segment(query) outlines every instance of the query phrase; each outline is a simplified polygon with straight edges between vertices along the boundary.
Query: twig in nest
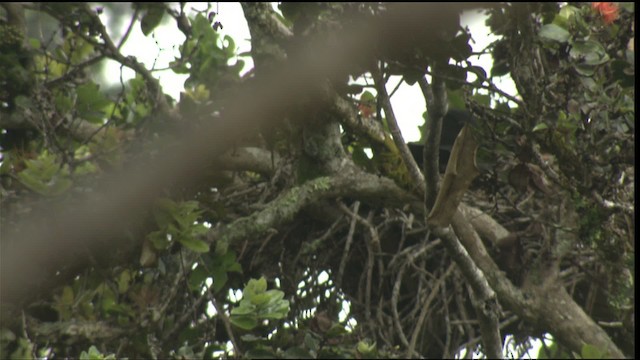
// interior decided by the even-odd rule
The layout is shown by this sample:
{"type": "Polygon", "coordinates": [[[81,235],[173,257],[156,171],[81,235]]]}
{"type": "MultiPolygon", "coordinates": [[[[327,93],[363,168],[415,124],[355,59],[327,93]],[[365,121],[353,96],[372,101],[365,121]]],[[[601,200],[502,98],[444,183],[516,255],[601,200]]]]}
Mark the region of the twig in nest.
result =
{"type": "Polygon", "coordinates": [[[438,293],[438,290],[445,280],[451,273],[454,268],[455,264],[452,263],[434,286],[432,290],[427,297],[421,306],[423,307],[418,317],[418,319],[414,328],[406,355],[407,357],[411,357],[414,352],[418,336],[423,328],[423,324],[427,314],[431,308],[430,307],[431,303],[435,298],[438,293]]]}

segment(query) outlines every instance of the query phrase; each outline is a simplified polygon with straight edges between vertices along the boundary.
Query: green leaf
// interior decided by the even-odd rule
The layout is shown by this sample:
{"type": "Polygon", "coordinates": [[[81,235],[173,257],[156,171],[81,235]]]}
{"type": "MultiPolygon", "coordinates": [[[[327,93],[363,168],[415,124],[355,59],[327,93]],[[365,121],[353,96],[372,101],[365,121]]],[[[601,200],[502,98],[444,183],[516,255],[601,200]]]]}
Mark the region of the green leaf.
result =
{"type": "Polygon", "coordinates": [[[258,321],[256,316],[249,315],[235,316],[232,313],[232,316],[230,316],[230,322],[235,326],[241,329],[246,330],[251,330],[258,326],[258,321]]]}
{"type": "Polygon", "coordinates": [[[375,352],[376,350],[376,342],[370,343],[365,340],[361,340],[363,341],[358,342],[357,347],[356,346],[358,352],[362,354],[371,354],[375,352]]]}
{"type": "Polygon", "coordinates": [[[367,102],[375,102],[376,98],[371,92],[367,90],[362,93],[360,97],[360,102],[364,103],[367,102]]]}
{"type": "Polygon", "coordinates": [[[591,77],[580,76],[579,79],[582,85],[588,89],[595,92],[598,88],[598,85],[595,80],[591,77]]]}
{"type": "Polygon", "coordinates": [[[545,123],[537,123],[532,130],[532,132],[535,132],[544,130],[548,129],[548,125],[545,123]]]}
{"type": "MultiPolygon", "coordinates": [[[[265,292],[267,285],[264,277],[259,279],[251,279],[243,289],[243,297],[239,306],[231,310],[231,318],[251,317],[256,321],[266,319],[281,319],[287,315],[289,311],[289,301],[283,300],[284,294],[282,291],[273,289],[265,292]]],[[[238,321],[249,321],[246,319],[242,319],[238,321]]]]}
{"type": "Polygon", "coordinates": [[[59,91],[55,91],[54,96],[54,102],[56,110],[63,114],[67,114],[74,106],[74,101],[73,99],[76,95],[75,91],[72,89],[65,92],[59,91]]]}
{"type": "Polygon", "coordinates": [[[242,272],[241,266],[236,260],[236,256],[234,251],[230,250],[223,254],[215,254],[214,257],[209,260],[212,271],[213,281],[213,288],[214,292],[218,292],[223,288],[226,283],[228,279],[227,272],[242,272]]]}
{"type": "MultiPolygon", "coordinates": [[[[459,90],[454,91],[450,91],[448,94],[449,104],[449,108],[452,109],[466,109],[466,105],[465,103],[463,91],[459,90]]],[[[428,113],[426,111],[424,116],[423,114],[423,117],[427,120],[426,114],[428,113]]]]}
{"type": "Polygon", "coordinates": [[[584,41],[580,40],[574,42],[571,49],[569,53],[570,57],[581,62],[586,65],[594,66],[602,64],[609,60],[609,56],[608,56],[604,47],[601,43],[593,40],[588,40],[584,41]]]}
{"type": "Polygon", "coordinates": [[[45,184],[37,178],[30,174],[29,172],[24,171],[19,173],[18,174],[18,178],[21,183],[29,189],[33,191],[43,195],[47,194],[47,188],[45,184]]]}
{"type": "Polygon", "coordinates": [[[573,6],[569,5],[565,5],[560,9],[559,16],[563,17],[565,19],[569,19],[576,14],[579,14],[579,9],[573,6]]]}
{"type": "Polygon", "coordinates": [[[239,77],[240,72],[244,69],[245,63],[245,61],[243,60],[238,59],[235,64],[230,66],[229,68],[231,72],[237,74],[239,77]]]}
{"type": "Polygon", "coordinates": [[[195,238],[189,237],[179,237],[178,240],[181,244],[193,251],[200,253],[205,253],[209,251],[209,245],[205,242],[201,240],[195,238]]]}
{"type": "Polygon", "coordinates": [[[510,69],[507,62],[506,61],[504,62],[494,62],[491,69],[491,73],[490,71],[492,77],[498,77],[503,76],[509,73],[510,69]]]}
{"type": "Polygon", "coordinates": [[[410,86],[415,84],[418,80],[424,76],[424,72],[413,68],[408,68],[402,72],[403,80],[410,86]]]}
{"type": "Polygon", "coordinates": [[[102,295],[100,304],[103,311],[106,313],[113,311],[116,309],[117,305],[116,297],[112,290],[106,286],[104,286],[101,291],[102,295]]]}
{"type": "Polygon", "coordinates": [[[17,343],[17,348],[14,349],[9,358],[12,359],[21,359],[19,360],[28,359],[34,359],[33,355],[35,351],[34,350],[34,345],[28,339],[22,338],[18,338],[17,343]]]}
{"type": "Polygon", "coordinates": [[[77,91],[76,108],[79,116],[93,123],[101,123],[105,115],[103,111],[104,108],[111,104],[110,100],[103,95],[99,90],[99,85],[92,83],[88,83],[78,86],[77,91]]]}
{"type": "Polygon", "coordinates": [[[25,162],[26,168],[17,175],[20,182],[29,189],[42,195],[54,197],[60,195],[68,190],[71,186],[72,182],[69,178],[69,170],[67,165],[61,167],[56,161],[55,157],[44,151],[37,159],[27,160],[25,162]]]}
{"type": "Polygon", "coordinates": [[[255,334],[248,333],[250,334],[245,334],[240,337],[241,338],[243,342],[255,342],[253,343],[260,342],[265,342],[266,339],[264,337],[253,335],[255,334]]]}
{"type": "Polygon", "coordinates": [[[258,294],[254,294],[250,299],[250,300],[254,305],[259,306],[267,304],[270,300],[270,295],[266,293],[262,293],[258,294]]]}
{"type": "Polygon", "coordinates": [[[578,74],[582,75],[584,77],[590,77],[594,75],[596,69],[594,66],[583,64],[575,64],[574,68],[578,74]]]}
{"type": "Polygon", "coordinates": [[[491,98],[490,95],[475,93],[477,94],[472,95],[472,99],[482,105],[488,107],[491,102],[491,98]]]}
{"type": "Polygon", "coordinates": [[[468,58],[472,53],[472,48],[469,43],[471,38],[469,33],[464,32],[453,39],[450,43],[451,58],[456,61],[462,61],[468,58]]]}
{"type": "Polygon", "coordinates": [[[231,310],[231,315],[245,315],[254,314],[256,311],[256,307],[252,304],[246,301],[242,302],[241,300],[241,305],[231,310]]]}
{"type": "Polygon", "coordinates": [[[467,74],[467,70],[460,66],[448,64],[441,68],[442,73],[446,76],[445,81],[448,89],[453,90],[460,89],[462,85],[466,83],[467,74]]]}
{"type": "Polygon", "coordinates": [[[172,221],[171,213],[175,211],[177,207],[175,203],[171,200],[166,198],[162,198],[157,200],[152,212],[155,219],[156,223],[159,227],[163,227],[172,221]]]}
{"type": "Polygon", "coordinates": [[[353,146],[352,155],[352,159],[356,165],[360,166],[364,168],[369,171],[374,171],[374,165],[367,155],[362,147],[357,145],[353,146]]]}
{"type": "Polygon", "coordinates": [[[251,349],[245,352],[244,355],[247,359],[275,359],[279,358],[277,354],[272,351],[272,350],[264,348],[258,348],[256,349],[251,349]]]}
{"type": "Polygon", "coordinates": [[[555,16],[553,21],[552,22],[552,23],[561,27],[565,29],[568,29],[569,25],[569,20],[559,14],[555,16]]]}
{"type": "Polygon", "coordinates": [[[16,337],[14,333],[7,328],[3,327],[1,328],[0,329],[0,343],[3,343],[1,344],[12,342],[16,340],[16,337]]]}
{"type": "Polygon", "coordinates": [[[235,42],[231,36],[227,35],[226,35],[223,40],[223,47],[227,58],[230,58],[235,55],[236,48],[235,43],[235,42]],[[226,45],[224,45],[224,42],[226,42],[226,45]]]}
{"type": "Polygon", "coordinates": [[[213,288],[214,292],[219,292],[224,286],[228,280],[228,276],[226,271],[225,270],[221,270],[215,269],[212,274],[213,278],[213,288]]]}
{"type": "Polygon", "coordinates": [[[555,24],[547,24],[542,27],[539,33],[539,35],[541,38],[558,42],[563,43],[567,42],[571,36],[569,32],[563,28],[555,24]]]}
{"type": "Polygon", "coordinates": [[[244,297],[250,300],[255,294],[259,294],[265,292],[267,287],[266,279],[263,276],[259,279],[250,279],[245,287],[243,291],[244,297]]]}
{"type": "Polygon", "coordinates": [[[210,275],[204,266],[199,265],[194,269],[193,269],[189,275],[188,283],[190,290],[196,291],[200,289],[210,275]]]}
{"type": "Polygon", "coordinates": [[[223,263],[228,272],[242,272],[242,269],[240,264],[236,261],[236,257],[235,252],[231,250],[226,253],[222,255],[223,263]]]}
{"type": "Polygon", "coordinates": [[[72,181],[66,178],[62,178],[55,176],[48,184],[47,193],[42,195],[52,196],[53,197],[58,196],[66,192],[72,185],[72,181]]]}
{"type": "Polygon", "coordinates": [[[312,351],[317,352],[319,348],[320,342],[320,341],[317,337],[312,334],[308,332],[308,333],[305,334],[304,341],[305,346],[312,351]]]}
{"type": "Polygon", "coordinates": [[[104,355],[93,345],[89,348],[89,352],[83,351],[81,352],[79,359],[84,360],[110,360],[115,359],[115,354],[104,355]]]}
{"type": "Polygon", "coordinates": [[[74,300],[74,294],[73,289],[69,286],[64,286],[62,294],[60,298],[60,303],[71,306],[73,304],[74,300]]]}
{"type": "Polygon", "coordinates": [[[147,36],[160,24],[163,18],[165,12],[164,5],[160,3],[157,4],[149,3],[144,5],[148,8],[146,14],[142,17],[141,24],[141,29],[144,35],[147,36]]]}
{"type": "Polygon", "coordinates": [[[276,304],[266,309],[260,313],[260,318],[271,319],[280,319],[284,317],[288,314],[289,310],[289,300],[281,300],[276,304]]]}
{"type": "Polygon", "coordinates": [[[281,291],[276,289],[272,289],[265,292],[264,294],[268,296],[269,302],[267,303],[271,304],[274,304],[278,302],[284,298],[284,292],[281,291]]]}
{"type": "Polygon", "coordinates": [[[577,32],[576,37],[587,37],[591,34],[590,26],[585,20],[583,16],[577,16],[573,18],[576,31],[577,32]]]}
{"type": "Polygon", "coordinates": [[[131,272],[127,270],[123,270],[118,279],[118,291],[121,295],[122,294],[126,293],[128,289],[132,279],[131,274],[131,272]]]}
{"type": "Polygon", "coordinates": [[[575,134],[575,132],[578,128],[579,123],[575,117],[569,117],[564,111],[560,111],[558,115],[557,128],[565,133],[571,134],[575,134]]]}
{"type": "Polygon", "coordinates": [[[41,43],[39,39],[35,38],[29,38],[29,45],[34,49],[40,49],[41,45],[41,43]]]}
{"type": "Polygon", "coordinates": [[[152,243],[155,249],[160,250],[166,249],[170,244],[170,242],[165,232],[161,230],[157,230],[159,231],[154,231],[148,234],[147,237],[151,243],[152,243]]]}
{"type": "Polygon", "coordinates": [[[194,359],[197,357],[196,356],[193,350],[192,346],[184,345],[180,347],[176,353],[176,358],[179,359],[194,359]]]}
{"type": "Polygon", "coordinates": [[[287,349],[284,353],[283,357],[286,359],[314,359],[315,357],[311,355],[309,351],[301,347],[294,347],[287,349]]]}
{"type": "Polygon", "coordinates": [[[74,176],[82,176],[92,174],[94,174],[98,172],[98,168],[97,167],[94,163],[88,162],[84,162],[75,168],[73,172],[74,176]]]}
{"type": "Polygon", "coordinates": [[[343,336],[349,333],[345,328],[344,326],[338,323],[332,325],[330,329],[325,333],[325,337],[328,338],[338,337],[343,336]]]}

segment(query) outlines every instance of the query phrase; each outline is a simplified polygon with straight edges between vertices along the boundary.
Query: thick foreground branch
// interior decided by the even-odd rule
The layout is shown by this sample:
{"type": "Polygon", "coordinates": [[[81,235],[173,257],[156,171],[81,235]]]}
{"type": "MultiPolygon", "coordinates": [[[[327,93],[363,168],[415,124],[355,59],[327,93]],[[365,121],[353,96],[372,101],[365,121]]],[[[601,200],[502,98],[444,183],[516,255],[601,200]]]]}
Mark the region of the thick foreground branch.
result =
{"type": "Polygon", "coordinates": [[[454,216],[452,220],[452,227],[474,262],[484,274],[490,286],[496,293],[501,303],[525,320],[538,327],[551,332],[554,337],[577,353],[581,353],[583,346],[588,344],[603,350],[610,358],[621,358],[625,356],[602,328],[596,324],[568,294],[559,281],[545,281],[543,286],[529,288],[526,293],[513,285],[495,263],[487,251],[479,237],[467,219],[470,214],[463,206],[454,216]]]}

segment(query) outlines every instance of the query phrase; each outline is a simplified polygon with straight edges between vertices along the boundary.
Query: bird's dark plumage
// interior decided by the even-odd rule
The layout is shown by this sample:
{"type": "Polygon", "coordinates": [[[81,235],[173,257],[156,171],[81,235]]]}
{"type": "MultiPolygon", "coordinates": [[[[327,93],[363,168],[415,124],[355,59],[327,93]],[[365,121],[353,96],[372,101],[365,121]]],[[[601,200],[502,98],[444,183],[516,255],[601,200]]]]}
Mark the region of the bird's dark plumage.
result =
{"type": "MultiPolygon", "coordinates": [[[[443,119],[439,156],[439,162],[441,171],[443,171],[446,167],[453,144],[457,136],[465,124],[475,124],[475,120],[469,111],[458,109],[450,109],[443,119]]],[[[423,152],[424,144],[420,142],[416,142],[414,143],[408,143],[409,148],[418,165],[422,168],[423,164],[423,152]]]]}

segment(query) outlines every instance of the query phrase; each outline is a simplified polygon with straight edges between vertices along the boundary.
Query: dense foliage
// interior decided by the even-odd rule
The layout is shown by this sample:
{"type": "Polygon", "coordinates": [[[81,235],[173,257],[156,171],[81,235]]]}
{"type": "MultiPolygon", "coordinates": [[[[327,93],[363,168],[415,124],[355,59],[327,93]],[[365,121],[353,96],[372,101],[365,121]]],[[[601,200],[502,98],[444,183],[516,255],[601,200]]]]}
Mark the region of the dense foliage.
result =
{"type": "Polygon", "coordinates": [[[635,118],[634,5],[625,3],[425,4],[281,3],[278,13],[267,3],[242,3],[252,42],[251,54],[238,54],[234,39],[223,35],[215,11],[191,12],[187,4],[6,3],[0,8],[1,288],[0,358],[13,358],[295,358],[453,357],[462,351],[517,358],[530,349],[532,339],[553,336],[552,345],[541,348],[540,357],[634,357],[634,140],[635,118]],[[170,70],[189,76],[178,102],[165,94],[152,69],[120,51],[133,30],[151,36],[162,23],[185,36],[170,70]],[[399,131],[386,84],[393,75],[421,88],[426,101],[422,159],[414,160],[399,131]],[[495,60],[489,72],[471,64],[473,34],[459,26],[459,13],[475,8],[483,11],[488,28],[500,38],[485,50],[495,60]],[[444,175],[439,174],[440,129],[448,109],[469,111],[476,121],[462,130],[453,147],[444,175]],[[136,72],[134,79],[100,85],[97,75],[107,58],[136,72]],[[116,38],[102,12],[132,19],[126,31],[116,38]],[[508,95],[494,84],[499,77],[513,78],[518,94],[508,95]],[[243,75],[243,59],[251,55],[256,68],[243,75]],[[34,17],[47,26],[32,27],[34,17]]]}

